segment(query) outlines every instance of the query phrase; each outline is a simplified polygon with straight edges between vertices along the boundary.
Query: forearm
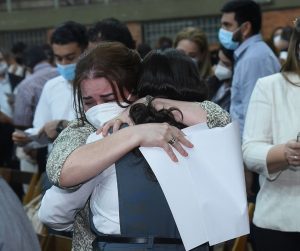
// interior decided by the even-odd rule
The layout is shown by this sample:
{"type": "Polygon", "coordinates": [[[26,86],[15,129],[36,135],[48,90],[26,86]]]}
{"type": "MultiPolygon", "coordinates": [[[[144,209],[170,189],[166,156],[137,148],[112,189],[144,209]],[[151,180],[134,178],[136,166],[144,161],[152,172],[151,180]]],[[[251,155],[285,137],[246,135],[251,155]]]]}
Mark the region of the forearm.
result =
{"type": "Polygon", "coordinates": [[[70,187],[79,184],[88,180],[93,177],[97,176],[101,172],[110,166],[127,153],[133,149],[139,146],[138,137],[134,136],[132,127],[128,127],[117,132],[109,136],[95,142],[88,144],[82,146],[73,151],[66,160],[63,166],[60,177],[60,185],[64,187],[70,187]]]}

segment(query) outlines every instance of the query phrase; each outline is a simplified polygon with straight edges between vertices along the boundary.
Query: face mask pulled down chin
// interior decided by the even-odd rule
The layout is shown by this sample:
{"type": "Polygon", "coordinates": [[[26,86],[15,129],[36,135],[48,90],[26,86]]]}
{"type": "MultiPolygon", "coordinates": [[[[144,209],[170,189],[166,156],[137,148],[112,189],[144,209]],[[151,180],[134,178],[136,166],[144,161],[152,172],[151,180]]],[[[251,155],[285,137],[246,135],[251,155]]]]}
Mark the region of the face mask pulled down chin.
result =
{"type": "Polygon", "coordinates": [[[238,42],[233,41],[233,38],[234,32],[231,32],[226,30],[222,28],[219,30],[218,37],[220,42],[225,48],[230,50],[234,50],[238,48],[239,44],[238,42]]]}
{"type": "Polygon", "coordinates": [[[2,74],[6,73],[6,72],[8,68],[8,67],[7,63],[3,62],[1,63],[0,64],[0,74],[2,74]]]}
{"type": "Polygon", "coordinates": [[[232,71],[226,67],[220,64],[219,63],[216,67],[215,72],[215,76],[221,81],[230,79],[232,76],[232,71]]]}
{"type": "Polygon", "coordinates": [[[71,64],[65,65],[57,64],[57,69],[60,75],[64,77],[67,81],[73,81],[75,77],[75,72],[76,64],[71,64]]]}
{"type": "MultiPolygon", "coordinates": [[[[105,103],[94,106],[89,109],[85,114],[86,117],[89,122],[96,128],[98,128],[108,121],[119,115],[125,108],[120,107],[116,102],[108,102],[110,103],[105,103]]],[[[128,105],[125,103],[120,103],[123,105],[128,105]]]]}

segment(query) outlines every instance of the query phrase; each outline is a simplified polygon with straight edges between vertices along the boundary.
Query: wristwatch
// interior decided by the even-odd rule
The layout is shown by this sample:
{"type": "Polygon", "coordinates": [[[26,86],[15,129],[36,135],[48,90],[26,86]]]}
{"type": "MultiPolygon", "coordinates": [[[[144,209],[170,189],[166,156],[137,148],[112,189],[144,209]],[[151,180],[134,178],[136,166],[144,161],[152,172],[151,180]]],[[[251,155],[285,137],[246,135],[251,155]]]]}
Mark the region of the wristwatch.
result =
{"type": "Polygon", "coordinates": [[[63,121],[64,120],[60,120],[56,127],[56,131],[59,135],[64,128],[63,121]]]}

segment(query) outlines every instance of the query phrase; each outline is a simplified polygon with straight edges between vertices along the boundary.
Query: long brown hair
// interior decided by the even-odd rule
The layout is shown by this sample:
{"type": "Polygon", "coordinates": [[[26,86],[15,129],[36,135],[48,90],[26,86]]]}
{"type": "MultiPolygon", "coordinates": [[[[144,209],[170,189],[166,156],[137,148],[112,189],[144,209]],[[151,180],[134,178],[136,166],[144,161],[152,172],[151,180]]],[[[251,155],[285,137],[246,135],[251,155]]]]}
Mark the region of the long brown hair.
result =
{"type": "MultiPolygon", "coordinates": [[[[94,48],[84,53],[80,58],[77,64],[75,72],[75,78],[73,82],[74,100],[74,106],[77,113],[77,118],[83,123],[87,121],[84,113],[81,87],[81,83],[85,80],[103,77],[107,79],[111,85],[114,96],[117,97],[117,91],[114,82],[117,86],[117,88],[123,101],[129,104],[133,103],[125,97],[124,90],[125,88],[129,93],[134,92],[136,88],[141,64],[141,60],[137,52],[128,48],[122,44],[117,42],[102,42],[94,48]]],[[[116,101],[120,107],[124,107],[117,99],[116,101]]]]}
{"type": "Polygon", "coordinates": [[[174,44],[175,48],[177,47],[178,43],[182,40],[186,39],[196,43],[202,56],[202,59],[198,61],[198,64],[200,75],[204,79],[211,75],[211,62],[209,48],[207,38],[205,33],[199,28],[191,27],[187,27],[180,31],[176,36],[174,44]]]}
{"type": "Polygon", "coordinates": [[[288,56],[286,62],[283,66],[281,70],[282,73],[285,79],[292,84],[297,85],[299,85],[300,83],[295,83],[291,81],[288,77],[286,73],[290,72],[298,74],[300,77],[300,47],[299,49],[300,43],[300,18],[297,18],[294,23],[295,25],[292,36],[291,37],[288,50],[288,56]]]}

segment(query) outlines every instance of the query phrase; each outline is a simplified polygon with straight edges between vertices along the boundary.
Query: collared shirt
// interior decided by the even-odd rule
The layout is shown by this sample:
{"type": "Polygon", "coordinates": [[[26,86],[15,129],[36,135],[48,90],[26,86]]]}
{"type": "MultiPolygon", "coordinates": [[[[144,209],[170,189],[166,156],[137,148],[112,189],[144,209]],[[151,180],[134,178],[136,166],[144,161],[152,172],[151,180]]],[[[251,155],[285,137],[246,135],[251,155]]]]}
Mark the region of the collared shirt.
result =
{"type": "Polygon", "coordinates": [[[233,120],[238,120],[240,127],[241,136],[242,136],[244,124],[245,116],[247,111],[249,100],[256,82],[259,78],[263,77],[279,72],[280,68],[280,64],[278,60],[272,51],[262,39],[261,34],[256,35],[252,36],[246,40],[235,50],[234,55],[235,59],[234,72],[231,91],[231,100],[230,113],[233,120]]]}
{"type": "Polygon", "coordinates": [[[26,77],[19,85],[17,89],[14,107],[14,117],[13,115],[14,124],[20,126],[31,127],[35,110],[41,95],[43,88],[47,81],[59,75],[58,74],[57,70],[48,63],[43,62],[36,65],[33,70],[33,74],[26,77]]]}
{"type": "Polygon", "coordinates": [[[73,91],[72,84],[65,79],[61,76],[52,79],[47,82],[44,87],[35,112],[34,117],[33,123],[33,127],[37,130],[41,129],[47,122],[54,120],[71,120],[75,119],[76,115],[75,110],[73,106],[73,91]]]}

